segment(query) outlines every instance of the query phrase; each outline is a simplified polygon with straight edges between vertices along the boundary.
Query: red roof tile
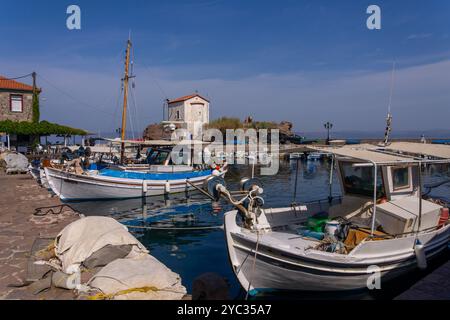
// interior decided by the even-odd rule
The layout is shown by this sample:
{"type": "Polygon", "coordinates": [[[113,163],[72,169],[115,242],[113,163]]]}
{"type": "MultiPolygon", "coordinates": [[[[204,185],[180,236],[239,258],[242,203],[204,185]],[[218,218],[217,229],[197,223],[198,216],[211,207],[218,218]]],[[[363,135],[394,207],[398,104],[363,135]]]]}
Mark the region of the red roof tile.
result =
{"type": "Polygon", "coordinates": [[[2,76],[0,76],[0,89],[20,90],[23,91],[33,91],[33,87],[29,85],[13,80],[8,79],[2,76]]]}
{"type": "Polygon", "coordinates": [[[174,99],[168,101],[169,104],[178,102],[182,102],[190,99],[195,97],[199,97],[208,102],[209,102],[209,100],[205,98],[198,94],[192,94],[190,95],[184,96],[174,99]]]}

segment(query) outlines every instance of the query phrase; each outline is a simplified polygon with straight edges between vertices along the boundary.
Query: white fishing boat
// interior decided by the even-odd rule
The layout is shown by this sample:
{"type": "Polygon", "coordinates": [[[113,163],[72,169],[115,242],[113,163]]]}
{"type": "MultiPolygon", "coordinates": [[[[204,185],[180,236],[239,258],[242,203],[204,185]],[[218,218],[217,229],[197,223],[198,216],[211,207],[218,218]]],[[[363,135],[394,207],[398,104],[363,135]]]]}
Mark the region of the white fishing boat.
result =
{"type": "Polygon", "coordinates": [[[374,277],[379,277],[381,284],[416,268],[426,268],[428,260],[447,248],[450,236],[450,228],[447,208],[437,200],[423,197],[421,166],[450,163],[450,146],[441,146],[407,143],[393,144],[386,147],[364,145],[348,146],[323,150],[332,153],[336,163],[343,196],[339,199],[333,199],[282,208],[262,208],[261,190],[255,183],[246,197],[248,206],[244,207],[220,183],[214,188],[237,206],[238,210],[226,213],[224,225],[229,256],[233,270],[242,287],[251,295],[274,290],[325,291],[337,291],[369,288],[374,277]]]}
{"type": "MultiPolygon", "coordinates": [[[[172,163],[172,148],[164,147],[153,148],[147,164],[140,165],[107,167],[99,170],[83,170],[82,172],[68,171],[68,168],[60,169],[49,167],[45,167],[45,175],[49,185],[55,194],[65,201],[96,199],[117,199],[142,197],[189,191],[203,184],[205,180],[212,176],[224,176],[227,171],[227,164],[210,166],[205,164],[201,165],[180,165],[172,163]]],[[[165,142],[170,145],[173,142],[165,142]]]]}
{"type": "Polygon", "coordinates": [[[40,178],[40,168],[39,164],[31,163],[28,168],[28,170],[31,175],[35,180],[39,180],[40,178]]]}
{"type": "Polygon", "coordinates": [[[40,168],[39,173],[39,182],[42,187],[46,189],[50,190],[51,188],[48,182],[46,175],[45,170],[44,168],[40,168]]]}
{"type": "Polygon", "coordinates": [[[29,171],[32,177],[43,187],[47,189],[50,189],[49,185],[48,185],[46,177],[44,168],[41,167],[40,161],[32,161],[32,162],[29,166],[29,171]]]}

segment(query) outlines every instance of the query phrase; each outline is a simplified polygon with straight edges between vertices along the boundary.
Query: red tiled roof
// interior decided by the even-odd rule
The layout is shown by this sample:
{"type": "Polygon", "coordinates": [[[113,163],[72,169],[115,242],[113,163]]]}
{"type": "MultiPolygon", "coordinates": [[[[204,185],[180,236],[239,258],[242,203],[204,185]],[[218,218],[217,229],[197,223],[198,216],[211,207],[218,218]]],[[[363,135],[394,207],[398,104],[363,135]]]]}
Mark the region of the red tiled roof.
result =
{"type": "Polygon", "coordinates": [[[8,79],[2,76],[0,76],[0,89],[20,90],[23,91],[33,91],[33,87],[29,85],[23,83],[8,79]]]}
{"type": "Polygon", "coordinates": [[[192,94],[190,95],[184,96],[174,99],[168,101],[169,104],[178,102],[182,102],[190,99],[195,97],[199,97],[208,102],[209,102],[209,100],[205,98],[198,94],[192,94]]]}

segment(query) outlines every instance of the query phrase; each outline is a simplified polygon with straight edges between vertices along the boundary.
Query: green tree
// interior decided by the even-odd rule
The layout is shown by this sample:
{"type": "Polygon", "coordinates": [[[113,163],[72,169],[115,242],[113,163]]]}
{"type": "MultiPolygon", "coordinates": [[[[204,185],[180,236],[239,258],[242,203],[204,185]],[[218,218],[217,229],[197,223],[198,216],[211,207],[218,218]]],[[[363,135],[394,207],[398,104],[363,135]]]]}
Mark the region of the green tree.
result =
{"type": "Polygon", "coordinates": [[[219,130],[223,133],[225,134],[227,128],[228,129],[236,129],[243,128],[243,124],[240,120],[239,118],[223,117],[221,117],[210,122],[207,127],[210,128],[214,128],[219,130]]]}
{"type": "Polygon", "coordinates": [[[39,123],[40,117],[40,112],[39,99],[39,95],[37,91],[37,90],[33,93],[32,104],[32,122],[35,123],[39,123]]]}

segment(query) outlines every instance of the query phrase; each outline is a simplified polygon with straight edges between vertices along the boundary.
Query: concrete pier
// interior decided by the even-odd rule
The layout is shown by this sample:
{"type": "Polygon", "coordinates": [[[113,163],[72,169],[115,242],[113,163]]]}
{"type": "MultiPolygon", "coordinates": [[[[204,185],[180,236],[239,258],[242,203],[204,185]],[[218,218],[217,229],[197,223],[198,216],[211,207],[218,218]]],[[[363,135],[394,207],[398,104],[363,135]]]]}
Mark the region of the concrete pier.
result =
{"type": "Polygon", "coordinates": [[[59,215],[50,213],[43,216],[37,216],[33,214],[38,207],[57,206],[62,204],[57,197],[52,197],[48,191],[40,186],[29,174],[10,175],[0,172],[0,184],[1,188],[0,197],[0,299],[73,299],[74,297],[71,291],[59,289],[52,289],[36,296],[26,286],[22,287],[27,277],[27,263],[33,243],[36,238],[53,238],[68,224],[78,219],[78,214],[65,206],[59,215]]]}

